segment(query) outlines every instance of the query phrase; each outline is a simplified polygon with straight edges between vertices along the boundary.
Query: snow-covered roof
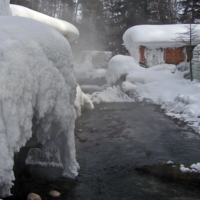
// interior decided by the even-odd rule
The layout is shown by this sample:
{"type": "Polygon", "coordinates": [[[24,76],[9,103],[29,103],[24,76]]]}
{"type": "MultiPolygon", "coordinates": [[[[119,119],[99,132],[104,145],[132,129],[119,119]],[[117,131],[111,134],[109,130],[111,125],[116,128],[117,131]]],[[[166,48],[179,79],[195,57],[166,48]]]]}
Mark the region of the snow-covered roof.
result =
{"type": "MultiPolygon", "coordinates": [[[[189,41],[189,35],[190,25],[188,24],[175,24],[171,25],[141,25],[135,26],[130,28],[124,33],[123,38],[125,46],[129,46],[135,44],[137,47],[137,45],[141,45],[149,47],[170,47],[181,46],[185,44],[189,41]]],[[[200,36],[200,25],[193,24],[191,25],[192,29],[192,34],[194,34],[200,36]]],[[[193,36],[192,41],[192,43],[196,45],[200,43],[200,37],[193,36]]]]}
{"type": "Polygon", "coordinates": [[[33,19],[44,23],[54,28],[67,38],[69,42],[75,41],[79,36],[79,32],[77,28],[73,25],[63,20],[57,19],[44,14],[38,12],[19,5],[14,5],[10,4],[10,8],[12,13],[12,16],[19,16],[33,19]]]}
{"type": "MultiPolygon", "coordinates": [[[[175,24],[171,25],[140,25],[129,28],[124,34],[123,37],[124,44],[126,48],[130,53],[132,57],[133,57],[138,61],[140,60],[139,47],[141,46],[145,46],[151,49],[164,48],[171,48],[184,46],[188,45],[190,40],[189,38],[190,34],[189,35],[190,25],[188,24],[175,24]]],[[[194,45],[196,45],[200,43],[200,25],[193,24],[191,25],[192,43],[194,45]]]]}

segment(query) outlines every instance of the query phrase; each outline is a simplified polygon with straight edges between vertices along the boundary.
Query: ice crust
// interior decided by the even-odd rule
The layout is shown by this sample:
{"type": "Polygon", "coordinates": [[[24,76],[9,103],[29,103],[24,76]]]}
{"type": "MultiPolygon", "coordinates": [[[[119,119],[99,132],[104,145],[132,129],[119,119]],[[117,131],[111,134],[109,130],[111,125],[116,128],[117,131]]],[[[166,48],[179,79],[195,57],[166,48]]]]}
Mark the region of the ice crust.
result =
{"type": "Polygon", "coordinates": [[[44,24],[31,19],[20,17],[0,16],[0,39],[1,43],[0,48],[0,158],[1,162],[0,171],[0,196],[10,195],[10,189],[13,184],[14,177],[13,170],[13,160],[14,152],[18,152],[20,149],[32,135],[32,129],[35,129],[33,134],[36,134],[38,141],[44,145],[45,149],[49,149],[56,148],[60,150],[61,154],[61,159],[63,167],[63,175],[74,178],[77,174],[78,164],[75,157],[74,128],[76,115],[74,107],[74,103],[76,94],[76,80],[74,76],[73,65],[73,60],[69,43],[62,35],[52,28],[44,24]],[[33,127],[32,121],[34,116],[37,127],[33,127]]]}

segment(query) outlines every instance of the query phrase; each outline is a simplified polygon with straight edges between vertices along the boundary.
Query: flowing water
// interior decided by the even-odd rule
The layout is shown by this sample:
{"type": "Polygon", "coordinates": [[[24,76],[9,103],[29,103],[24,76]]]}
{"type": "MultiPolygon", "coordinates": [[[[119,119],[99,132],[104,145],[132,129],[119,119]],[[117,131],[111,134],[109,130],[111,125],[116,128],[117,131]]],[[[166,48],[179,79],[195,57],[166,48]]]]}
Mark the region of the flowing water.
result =
{"type": "Polygon", "coordinates": [[[84,114],[77,122],[77,127],[83,125],[82,132],[78,133],[78,137],[84,137],[88,139],[87,142],[80,144],[77,140],[77,146],[78,160],[81,166],[79,179],[79,183],[74,192],[76,199],[125,199],[169,199],[200,198],[199,188],[188,183],[183,184],[171,182],[167,182],[159,178],[154,177],[150,175],[140,174],[135,170],[136,167],[148,164],[156,164],[156,163],[170,160],[176,163],[181,163],[189,165],[200,161],[200,140],[199,136],[189,131],[187,127],[182,123],[178,124],[160,112],[158,107],[142,103],[117,103],[113,104],[103,104],[95,106],[95,110],[84,114]]]}
{"type": "MultiPolygon", "coordinates": [[[[191,131],[184,123],[176,122],[165,115],[160,111],[158,106],[142,103],[107,103],[103,104],[95,105],[95,109],[91,111],[83,112],[82,116],[76,121],[76,127],[75,131],[77,155],[77,159],[81,167],[78,176],[75,181],[59,178],[55,180],[50,180],[44,181],[44,176],[40,182],[36,175],[28,180],[20,182],[18,191],[19,197],[21,194],[21,199],[26,196],[28,192],[36,192],[40,194],[43,199],[54,199],[49,197],[47,191],[54,189],[60,191],[62,195],[56,199],[97,200],[146,200],[153,199],[163,200],[167,199],[178,200],[189,200],[200,199],[200,194],[199,185],[195,184],[174,182],[150,175],[138,173],[135,169],[136,167],[148,164],[152,165],[161,162],[170,160],[176,163],[181,163],[187,165],[200,162],[200,137],[191,131]]],[[[60,170],[56,169],[43,169],[35,167],[32,171],[32,173],[49,176],[60,170]]]]}

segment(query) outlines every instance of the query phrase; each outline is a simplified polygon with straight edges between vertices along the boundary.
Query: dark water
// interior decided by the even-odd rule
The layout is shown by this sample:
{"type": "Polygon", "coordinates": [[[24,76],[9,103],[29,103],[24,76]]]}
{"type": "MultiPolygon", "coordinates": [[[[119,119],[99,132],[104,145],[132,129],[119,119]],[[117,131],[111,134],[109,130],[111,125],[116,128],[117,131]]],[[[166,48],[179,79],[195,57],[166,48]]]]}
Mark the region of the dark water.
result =
{"type": "Polygon", "coordinates": [[[75,190],[75,195],[76,199],[163,199],[170,199],[183,197],[194,198],[200,197],[199,189],[192,186],[190,187],[186,184],[170,183],[148,175],[141,175],[136,172],[134,168],[147,164],[155,164],[159,162],[170,160],[177,163],[189,164],[198,162],[200,159],[200,137],[192,133],[185,127],[180,127],[162,113],[155,106],[139,103],[117,103],[115,104],[104,104],[96,106],[96,110],[85,114],[78,120],[77,124],[84,123],[83,131],[77,136],[89,138],[87,142],[80,144],[77,140],[77,150],[78,154],[77,158],[81,166],[79,183],[75,190]],[[97,131],[91,131],[92,128],[97,128],[97,131]]]}
{"type": "Polygon", "coordinates": [[[155,164],[159,162],[172,160],[174,162],[189,165],[200,161],[200,137],[192,132],[183,124],[176,123],[161,112],[157,106],[150,105],[142,103],[115,103],[113,104],[104,104],[96,105],[94,110],[85,112],[82,115],[76,122],[76,139],[77,159],[81,167],[78,177],[74,180],[59,178],[55,180],[46,180],[38,178],[43,174],[49,177],[56,173],[58,177],[61,172],[57,169],[52,169],[32,168],[32,174],[29,179],[23,175],[18,182],[18,187],[13,189],[16,195],[15,199],[26,199],[28,192],[35,192],[41,195],[42,199],[54,199],[48,195],[48,191],[52,189],[60,191],[62,195],[58,199],[95,200],[134,200],[159,199],[185,200],[200,199],[200,191],[198,185],[192,184],[173,182],[149,175],[138,173],[134,168],[147,164],[155,164]]]}

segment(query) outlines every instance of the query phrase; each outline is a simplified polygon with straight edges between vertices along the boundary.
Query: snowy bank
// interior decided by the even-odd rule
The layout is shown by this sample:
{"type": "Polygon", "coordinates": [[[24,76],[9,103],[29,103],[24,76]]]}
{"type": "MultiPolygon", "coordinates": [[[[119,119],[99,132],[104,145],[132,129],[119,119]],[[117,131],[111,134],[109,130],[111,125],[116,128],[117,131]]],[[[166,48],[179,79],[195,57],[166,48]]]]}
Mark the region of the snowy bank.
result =
{"type": "Polygon", "coordinates": [[[13,160],[14,152],[18,152],[21,147],[25,145],[27,140],[31,138],[32,134],[36,135],[38,142],[42,143],[44,148],[48,150],[57,149],[63,153],[60,155],[63,167],[63,175],[74,178],[77,174],[77,170],[79,166],[76,160],[74,138],[74,127],[76,115],[74,107],[74,103],[76,94],[76,80],[74,76],[71,49],[69,44],[65,38],[52,28],[44,24],[31,19],[20,17],[8,17],[0,16],[0,39],[1,43],[0,48],[0,100],[1,104],[0,121],[0,159],[1,163],[0,170],[0,196],[10,195],[10,188],[12,187],[14,178],[13,169],[13,160]]]}
{"type": "Polygon", "coordinates": [[[52,27],[58,31],[67,38],[69,42],[75,41],[79,36],[79,32],[77,28],[73,25],[63,20],[57,19],[44,14],[38,12],[22,6],[10,4],[10,8],[11,10],[12,16],[17,16],[29,18],[39,21],[48,25],[52,27]]]}
{"type": "MultiPolygon", "coordinates": [[[[200,84],[196,79],[192,82],[188,80],[184,79],[184,72],[180,72],[175,65],[171,65],[165,64],[159,65],[149,68],[143,68],[138,65],[132,57],[117,55],[110,60],[108,65],[107,80],[108,85],[115,84],[120,84],[121,90],[126,93],[132,94],[133,100],[142,101],[147,100],[153,103],[160,105],[162,109],[164,109],[166,114],[172,117],[177,118],[188,123],[194,130],[200,133],[200,104],[199,100],[200,96],[200,84]],[[119,80],[125,74],[125,80],[119,80]]],[[[107,101],[106,98],[110,96],[106,90],[98,94],[96,93],[91,96],[92,100],[96,102],[107,101]]],[[[113,94],[113,102],[119,101],[119,94],[115,99],[113,94]]],[[[122,97],[121,101],[126,101],[126,99],[122,97]]],[[[115,94],[117,91],[115,88],[115,94]]],[[[131,101],[128,98],[127,101],[131,101]]]]}

